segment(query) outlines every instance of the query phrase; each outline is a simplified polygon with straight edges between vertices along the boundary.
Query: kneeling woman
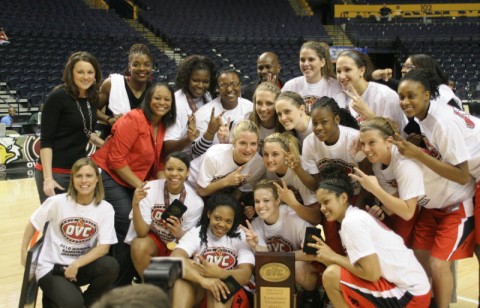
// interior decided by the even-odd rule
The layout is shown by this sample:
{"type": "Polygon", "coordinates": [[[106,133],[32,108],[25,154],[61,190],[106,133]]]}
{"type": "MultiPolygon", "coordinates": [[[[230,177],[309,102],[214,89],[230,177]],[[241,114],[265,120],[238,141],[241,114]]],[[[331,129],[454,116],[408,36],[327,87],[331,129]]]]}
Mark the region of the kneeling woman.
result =
{"type": "MultiPolygon", "coordinates": [[[[172,307],[192,307],[197,305],[206,297],[207,307],[231,307],[236,297],[241,295],[237,294],[222,305],[220,298],[225,298],[229,292],[227,286],[223,280],[231,275],[242,286],[246,286],[252,276],[254,265],[254,255],[245,240],[245,236],[238,228],[242,215],[238,201],[230,196],[222,193],[218,193],[211,196],[206,203],[206,208],[202,215],[199,226],[188,231],[182,238],[171,256],[187,259],[196,258],[191,262],[184,262],[184,278],[176,281],[173,290],[173,298],[172,307]]],[[[246,292],[241,288],[238,293],[246,292]]]]}
{"type": "Polygon", "coordinates": [[[111,245],[117,242],[114,227],[114,212],[112,206],[104,200],[104,192],[102,182],[96,165],[88,158],[82,158],[75,162],[72,167],[69,187],[67,193],[53,196],[47,199],[32,216],[26,227],[21,248],[22,264],[25,265],[28,246],[36,230],[42,231],[47,223],[51,225],[46,229],[44,246],[40,253],[35,275],[39,285],[43,292],[43,307],[83,307],[92,305],[110,286],[117,276],[118,272],[118,263],[112,257],[106,256],[111,245]],[[90,285],[83,294],[79,286],[90,285]],[[53,270],[56,264],[60,265],[60,272],[53,270]]]}
{"type": "Polygon", "coordinates": [[[204,206],[203,201],[189,185],[184,185],[189,173],[190,160],[187,153],[182,152],[172,152],[165,160],[165,178],[149,182],[145,185],[136,189],[132,204],[132,222],[125,241],[132,244],[131,250],[132,260],[138,274],[143,278],[143,273],[150,263],[152,257],[159,256],[166,256],[170,254],[166,244],[179,240],[185,233],[199,222],[204,206]],[[166,221],[161,219],[161,215],[176,198],[188,207],[180,219],[172,215],[166,221]]]}
{"type": "Polygon", "coordinates": [[[350,306],[371,307],[428,307],[431,296],[430,285],[426,274],[422,267],[415,257],[412,250],[407,249],[401,237],[396,234],[368,213],[351,205],[351,199],[353,195],[353,189],[349,179],[338,174],[333,177],[323,177],[316,194],[323,214],[330,221],[337,221],[341,223],[340,235],[349,257],[341,256],[331,250],[324,242],[317,238],[317,243],[308,245],[317,249],[316,260],[325,264],[327,268],[323,275],[323,284],[330,300],[335,307],[346,307],[350,306]]]}

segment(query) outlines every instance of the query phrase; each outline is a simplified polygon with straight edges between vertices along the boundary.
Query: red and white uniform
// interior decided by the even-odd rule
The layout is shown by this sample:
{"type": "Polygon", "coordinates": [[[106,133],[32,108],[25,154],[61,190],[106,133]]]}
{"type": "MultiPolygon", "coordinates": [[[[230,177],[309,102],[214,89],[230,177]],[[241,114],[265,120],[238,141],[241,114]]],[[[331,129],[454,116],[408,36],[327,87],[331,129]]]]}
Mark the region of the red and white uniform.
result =
{"type": "Polygon", "coordinates": [[[201,256],[208,262],[214,263],[221,268],[227,270],[235,269],[240,264],[250,264],[255,265],[255,257],[249,246],[246,242],[244,233],[239,229],[240,236],[235,238],[231,238],[226,235],[220,238],[216,237],[208,228],[207,233],[207,244],[200,244],[200,227],[196,227],[189,230],[180,240],[176,248],[184,250],[189,256],[191,258],[197,254],[201,256]]]}
{"type": "Polygon", "coordinates": [[[343,89],[337,79],[331,78],[323,78],[318,82],[314,84],[307,83],[305,76],[299,76],[288,81],[282,88],[282,92],[287,91],[291,91],[295,92],[303,97],[305,102],[307,105],[307,111],[309,111],[311,106],[314,102],[316,98],[320,98],[324,96],[330,97],[334,99],[340,107],[345,108],[347,105],[347,96],[343,93],[343,89]]]}
{"type": "MultiPolygon", "coordinates": [[[[240,166],[236,164],[233,158],[233,144],[216,144],[209,148],[206,153],[192,161],[190,168],[190,173],[188,181],[193,188],[197,184],[205,188],[212,182],[216,181],[225,177],[229,174],[237,170],[240,166]]],[[[244,183],[239,188],[242,192],[252,191],[254,186],[263,176],[265,172],[265,168],[261,156],[257,153],[246,163],[245,163],[241,173],[249,175],[244,183]]]]}
{"type": "MultiPolygon", "coordinates": [[[[238,102],[236,107],[232,109],[228,110],[223,108],[220,96],[210,102],[202,106],[196,113],[196,120],[197,128],[200,133],[200,139],[207,130],[211,115],[212,108],[215,108],[215,112],[214,115],[217,116],[221,113],[225,111],[222,117],[224,125],[228,121],[229,117],[232,123],[238,119],[243,119],[246,114],[253,111],[253,103],[250,101],[240,97],[238,98],[238,102]]],[[[214,144],[218,143],[218,139],[215,133],[214,144]]]]}
{"type": "Polygon", "coordinates": [[[441,103],[446,105],[453,99],[460,108],[463,108],[462,103],[462,101],[458,98],[450,87],[444,84],[440,84],[442,85],[439,85],[439,96],[432,100],[431,99],[431,103],[441,103]]]}
{"type": "MultiPolygon", "coordinates": [[[[398,94],[387,86],[373,82],[369,82],[367,88],[361,97],[377,116],[386,117],[395,121],[398,125],[402,132],[408,121],[400,106],[400,100],[398,94]]],[[[351,114],[356,118],[359,123],[363,121],[358,113],[350,107],[353,99],[348,98],[348,104],[351,114]]]]}
{"type": "MultiPolygon", "coordinates": [[[[425,167],[424,177],[426,196],[419,204],[425,207],[420,214],[417,220],[413,245],[414,249],[430,250],[432,256],[443,260],[456,260],[472,256],[473,251],[474,238],[473,225],[473,205],[472,198],[474,194],[474,180],[464,186],[442,178],[425,167]]],[[[426,118],[421,121],[416,119],[420,126],[421,130],[425,135],[424,140],[430,155],[437,159],[453,165],[457,165],[471,159],[465,140],[472,138],[470,131],[462,131],[461,127],[466,125],[475,127],[474,122],[464,115],[462,111],[453,108],[447,105],[430,103],[426,118]]]]}
{"type": "MultiPolygon", "coordinates": [[[[176,119],[175,124],[167,128],[164,141],[173,140],[178,140],[182,138],[187,134],[188,120],[188,116],[192,114],[193,112],[187,100],[186,93],[182,90],[177,90],[175,94],[176,119]]],[[[198,109],[204,105],[204,97],[193,99],[198,109]]],[[[191,157],[192,153],[191,149],[191,145],[188,145],[183,151],[191,157]]],[[[206,101],[210,102],[212,100],[209,92],[204,95],[206,101]]]]}
{"type": "Polygon", "coordinates": [[[68,265],[87,253],[98,245],[107,244],[109,245],[117,243],[117,239],[114,227],[114,211],[110,203],[103,201],[97,206],[92,203],[88,205],[80,205],[67,196],[67,194],[61,194],[50,197],[35,211],[30,220],[36,230],[43,230],[45,223],[50,222],[46,232],[44,244],[39,256],[38,265],[36,269],[36,277],[37,281],[53,269],[54,264],[61,264],[68,265]]]}
{"type": "MultiPolygon", "coordinates": [[[[413,296],[412,301],[420,299],[430,300],[430,286],[428,278],[424,270],[410,249],[405,246],[401,237],[396,234],[366,212],[350,205],[346,210],[345,217],[341,224],[340,236],[346,249],[349,260],[353,265],[362,258],[373,254],[377,255],[381,270],[381,277],[379,281],[374,283],[363,280],[351,274],[343,268],[341,272],[341,289],[347,304],[352,305],[353,301],[357,301],[361,307],[385,307],[388,299],[404,307],[409,305],[409,294],[413,296]]],[[[428,307],[428,302],[426,306],[415,306],[418,307],[428,307]]]]}
{"type": "MultiPolygon", "coordinates": [[[[306,171],[312,174],[318,174],[323,166],[328,163],[333,163],[337,164],[345,170],[347,174],[353,172],[353,168],[358,166],[358,162],[362,161],[365,157],[364,153],[359,150],[357,152],[357,141],[359,137],[359,131],[352,128],[339,125],[340,133],[338,141],[332,145],[328,145],[318,139],[318,137],[314,134],[310,134],[305,140],[303,144],[302,157],[309,166],[313,166],[314,167],[306,171]]],[[[353,183],[355,190],[355,194],[358,194],[360,190],[360,185],[357,183],[353,183]]]]}
{"type": "MultiPolygon", "coordinates": [[[[265,178],[276,181],[280,182],[281,179],[283,179],[290,190],[291,189],[293,191],[296,197],[301,203],[305,205],[309,205],[317,203],[317,198],[316,200],[315,192],[311,191],[308,187],[305,186],[297,175],[292,169],[288,168],[286,174],[281,177],[276,174],[278,173],[266,171],[265,178]]],[[[306,170],[311,169],[311,167],[308,167],[302,156],[301,159],[302,168],[306,170]]]]}
{"type": "MultiPolygon", "coordinates": [[[[401,155],[395,145],[392,145],[391,152],[391,159],[390,163],[386,168],[382,169],[382,163],[379,162],[372,165],[373,173],[377,178],[380,185],[385,191],[391,195],[397,196],[403,200],[408,200],[417,197],[419,200],[425,196],[425,192],[424,185],[422,168],[418,163],[401,155]]],[[[414,225],[416,219],[416,215],[407,221],[397,215],[393,214],[388,217],[386,222],[389,227],[404,239],[406,245],[410,246],[410,238],[412,234],[414,225]]],[[[419,208],[417,208],[417,213],[419,208]]]]}
{"type": "MultiPolygon", "coordinates": [[[[145,187],[149,188],[147,196],[141,200],[139,206],[142,217],[146,224],[150,225],[150,232],[154,233],[159,239],[165,243],[171,242],[175,239],[166,226],[166,222],[160,218],[162,213],[166,210],[164,196],[164,186],[167,184],[165,179],[149,181],[145,187]]],[[[187,185],[185,185],[185,189],[186,193],[184,203],[187,207],[187,211],[182,216],[181,220],[182,230],[187,231],[197,225],[203,212],[204,204],[202,198],[198,196],[194,189],[187,185]]],[[[125,241],[126,243],[130,244],[133,239],[137,237],[133,223],[131,222],[125,241]]],[[[169,194],[169,199],[170,203],[176,199],[180,199],[180,194],[176,195],[169,194]]],[[[130,219],[132,219],[133,215],[131,211],[130,215],[130,219]]]]}
{"type": "Polygon", "coordinates": [[[286,205],[280,205],[279,212],[279,219],[272,225],[267,224],[259,216],[252,220],[251,224],[255,232],[259,237],[259,246],[264,246],[268,247],[268,250],[274,252],[293,252],[302,249],[301,245],[304,240],[306,228],[313,226],[302,219],[292,210],[286,205]]]}

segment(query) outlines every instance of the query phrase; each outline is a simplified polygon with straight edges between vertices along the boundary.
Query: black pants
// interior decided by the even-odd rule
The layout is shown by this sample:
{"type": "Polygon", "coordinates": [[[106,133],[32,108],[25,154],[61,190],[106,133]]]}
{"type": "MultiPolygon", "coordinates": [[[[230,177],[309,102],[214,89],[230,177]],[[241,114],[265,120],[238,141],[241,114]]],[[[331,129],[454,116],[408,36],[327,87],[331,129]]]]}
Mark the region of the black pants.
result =
{"type": "Polygon", "coordinates": [[[131,284],[135,271],[131,257],[131,249],[130,245],[124,243],[125,238],[129,228],[130,222],[129,215],[132,208],[132,201],[134,190],[123,186],[119,184],[106,172],[102,169],[102,180],[105,191],[105,200],[111,204],[115,212],[115,229],[118,241],[118,243],[111,246],[110,253],[118,262],[120,266],[120,271],[117,279],[114,283],[115,286],[121,286],[131,284]]]}
{"type": "Polygon", "coordinates": [[[67,280],[64,276],[54,275],[50,272],[44,276],[38,281],[39,285],[43,292],[43,307],[59,307],[80,308],[91,305],[100,298],[102,294],[109,290],[119,271],[119,266],[115,259],[109,256],[104,256],[79,269],[76,277],[78,281],[74,282],[67,280]],[[90,284],[86,291],[82,293],[80,286],[90,284]]]}
{"type": "MultiPolygon", "coordinates": [[[[52,173],[52,176],[55,181],[66,190],[63,190],[55,189],[55,193],[57,194],[66,193],[69,185],[70,178],[70,174],[69,174],[52,173]]],[[[35,180],[41,204],[49,197],[44,193],[43,188],[43,172],[41,171],[35,170],[35,180]]]]}

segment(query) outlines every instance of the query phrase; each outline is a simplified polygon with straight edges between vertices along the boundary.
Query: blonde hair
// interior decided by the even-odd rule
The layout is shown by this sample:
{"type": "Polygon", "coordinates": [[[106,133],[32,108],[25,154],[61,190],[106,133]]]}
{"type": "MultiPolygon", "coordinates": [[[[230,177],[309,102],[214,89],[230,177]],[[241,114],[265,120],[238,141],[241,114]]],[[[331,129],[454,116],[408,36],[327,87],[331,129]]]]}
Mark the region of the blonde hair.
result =
{"type": "MultiPolygon", "coordinates": [[[[269,82],[262,82],[262,83],[258,85],[254,93],[252,98],[254,106],[253,110],[250,114],[248,119],[252,121],[258,126],[260,126],[261,122],[261,121],[256,111],[257,99],[257,93],[261,91],[271,92],[274,96],[274,104],[281,92],[279,88],[275,85],[269,82]]],[[[278,120],[278,118],[275,113],[273,116],[274,118],[275,124],[275,130],[278,131],[283,129],[283,127],[278,120]]]]}
{"type": "Polygon", "coordinates": [[[85,166],[89,166],[93,168],[98,181],[95,188],[94,195],[94,202],[95,206],[99,205],[104,198],[105,194],[101,176],[100,175],[98,167],[90,158],[86,157],[78,160],[74,163],[71,169],[71,173],[68,190],[66,195],[77,202],[78,193],[75,188],[74,183],[74,178],[81,168],[85,166]]]}
{"type": "Polygon", "coordinates": [[[242,132],[251,132],[256,134],[257,138],[257,143],[259,140],[259,134],[258,127],[253,121],[247,120],[243,120],[238,123],[238,125],[234,128],[232,136],[232,143],[235,143],[236,140],[238,140],[239,136],[242,132]]]}
{"type": "Polygon", "coordinates": [[[263,179],[256,183],[256,184],[253,191],[255,192],[256,190],[263,189],[267,189],[272,191],[272,194],[275,199],[279,199],[279,196],[278,191],[275,185],[274,184],[275,181],[271,180],[263,179]]]}
{"type": "Polygon", "coordinates": [[[299,146],[299,142],[297,138],[290,133],[289,132],[285,132],[283,133],[274,133],[269,135],[264,139],[264,143],[263,146],[264,146],[268,143],[270,143],[275,142],[280,144],[283,150],[287,152],[291,153],[296,157],[294,158],[299,158],[300,156],[299,146]]]}
{"type": "Polygon", "coordinates": [[[360,128],[360,132],[364,132],[368,131],[375,130],[379,131],[385,139],[389,137],[389,136],[393,136],[397,133],[399,133],[398,126],[394,121],[388,118],[382,117],[375,117],[373,118],[365,121],[361,123],[360,128]]]}

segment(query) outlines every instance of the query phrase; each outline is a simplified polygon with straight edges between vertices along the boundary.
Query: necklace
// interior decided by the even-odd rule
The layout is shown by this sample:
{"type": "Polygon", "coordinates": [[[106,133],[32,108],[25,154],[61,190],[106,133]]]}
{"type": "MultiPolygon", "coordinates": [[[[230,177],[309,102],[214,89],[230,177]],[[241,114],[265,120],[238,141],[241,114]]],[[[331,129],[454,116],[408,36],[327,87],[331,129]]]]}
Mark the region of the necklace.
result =
{"type": "Polygon", "coordinates": [[[89,101],[87,99],[87,105],[89,120],[89,128],[87,128],[86,121],[85,117],[81,109],[81,108],[80,104],[78,100],[76,100],[76,104],[80,113],[82,117],[83,123],[83,130],[87,138],[88,139],[89,139],[92,132],[92,113],[89,101]]]}

